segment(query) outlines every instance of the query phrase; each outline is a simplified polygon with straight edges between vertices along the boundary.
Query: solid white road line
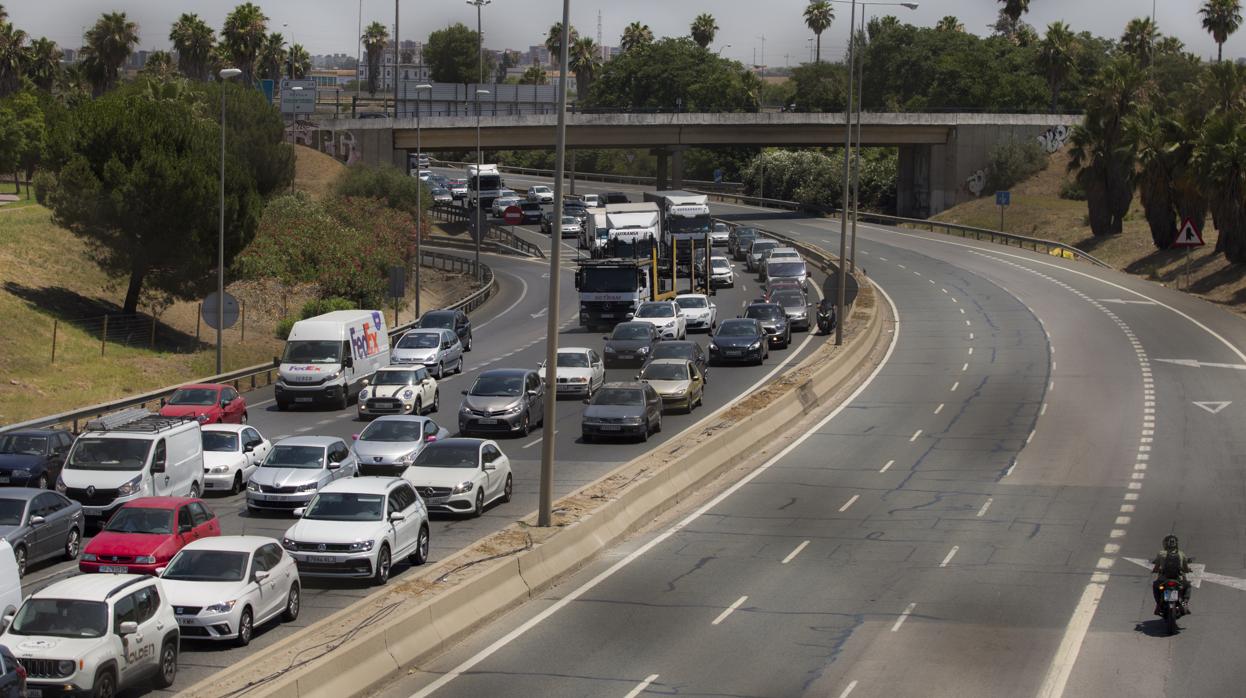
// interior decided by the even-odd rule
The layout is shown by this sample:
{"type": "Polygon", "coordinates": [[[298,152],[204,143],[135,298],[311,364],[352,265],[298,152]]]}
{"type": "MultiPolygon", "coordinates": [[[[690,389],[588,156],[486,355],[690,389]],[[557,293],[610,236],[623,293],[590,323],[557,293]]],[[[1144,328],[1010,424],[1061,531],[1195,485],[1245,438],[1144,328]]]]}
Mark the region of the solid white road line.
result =
{"type": "Polygon", "coordinates": [[[659,676],[658,674],[652,674],[647,677],[630,691],[624,698],[635,698],[644,692],[659,676]]]}
{"type": "Polygon", "coordinates": [[[897,632],[915,608],[916,603],[911,601],[891,628],[891,632],[897,632]]]}
{"type": "Polygon", "coordinates": [[[885,472],[894,464],[895,460],[889,460],[879,471],[880,474],[885,472]]]}
{"type": "Polygon", "coordinates": [[[751,482],[806,441],[842,412],[871,385],[892,357],[900,335],[901,324],[898,311],[893,300],[882,287],[871,279],[870,281],[882,295],[892,310],[895,322],[890,344],[881,362],[873,370],[863,383],[829,414],[774,456],[683,519],[552,604],[539,613],[463,662],[427,686],[412,694],[411,698],[425,698],[451,682],[559,611],[686,527],[751,482]]]}
{"type": "Polygon", "coordinates": [[[918,429],[913,435],[910,439],[910,443],[915,442],[918,437],[922,434],[922,430],[918,429]]]}
{"type": "MultiPolygon", "coordinates": [[[[526,449],[536,445],[542,441],[543,437],[542,436],[522,446],[521,448],[526,449]]],[[[554,432],[556,434],[560,431],[556,429],[554,432]]]]}
{"type": "Polygon", "coordinates": [[[810,542],[809,540],[804,540],[781,561],[781,564],[787,564],[799,554],[804,548],[808,546],[810,542]]]}
{"type": "Polygon", "coordinates": [[[946,556],[942,561],[938,567],[946,567],[958,551],[958,546],[953,546],[946,556]]]}
{"type": "Polygon", "coordinates": [[[968,362],[965,362],[962,368],[962,372],[967,371],[968,366],[969,366],[968,362]]]}
{"type": "Polygon", "coordinates": [[[984,516],[993,502],[993,498],[988,498],[978,512],[976,516],[980,517],[984,516]]]}
{"type": "Polygon", "coordinates": [[[1058,698],[1063,695],[1069,677],[1076,661],[1085,637],[1096,610],[1105,590],[1111,574],[1104,572],[1095,572],[1083,592],[1075,609],[1058,648],[1038,693],[1039,698],[1058,698]]]}
{"type": "Polygon", "coordinates": [[[950,390],[952,392],[956,391],[959,385],[959,381],[955,381],[950,390]]]}
{"type": "Polygon", "coordinates": [[[482,329],[500,318],[505,316],[519,304],[524,300],[528,291],[528,286],[526,282],[522,277],[512,274],[521,284],[521,292],[514,302],[499,314],[488,320],[475,326],[475,329],[482,329]]]}
{"type": "Polygon", "coordinates": [[[936,415],[940,413],[943,409],[945,405],[945,403],[939,403],[939,404],[935,409],[933,413],[934,414],[936,415]]]}
{"type": "Polygon", "coordinates": [[[859,495],[853,495],[845,504],[840,507],[838,511],[842,513],[852,506],[859,498],[859,495]]]}
{"type": "Polygon", "coordinates": [[[858,680],[852,680],[841,693],[838,698],[847,698],[852,692],[858,684],[858,680]]]}
{"type": "Polygon", "coordinates": [[[712,621],[712,625],[719,625],[736,610],[747,600],[748,596],[746,595],[739,598],[712,621]]]}

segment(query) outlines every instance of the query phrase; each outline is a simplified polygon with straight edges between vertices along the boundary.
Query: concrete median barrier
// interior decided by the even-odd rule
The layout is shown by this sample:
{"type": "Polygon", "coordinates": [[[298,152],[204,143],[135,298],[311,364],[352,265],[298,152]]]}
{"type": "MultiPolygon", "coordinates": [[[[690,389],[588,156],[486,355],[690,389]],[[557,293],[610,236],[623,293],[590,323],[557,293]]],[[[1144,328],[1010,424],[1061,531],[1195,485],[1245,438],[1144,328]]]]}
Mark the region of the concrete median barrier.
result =
{"type": "Polygon", "coordinates": [[[381,591],[258,653],[244,666],[233,667],[184,690],[180,695],[195,698],[250,696],[293,698],[334,698],[362,695],[408,667],[430,659],[498,615],[526,601],[750,457],[778,451],[785,441],[777,438],[810,412],[842,400],[882,357],[893,320],[886,304],[877,302],[872,286],[862,282],[842,347],[825,344],[774,381],[711,414],[683,434],[555,502],[555,527],[536,528],[534,513],[414,576],[410,571],[381,591]]]}

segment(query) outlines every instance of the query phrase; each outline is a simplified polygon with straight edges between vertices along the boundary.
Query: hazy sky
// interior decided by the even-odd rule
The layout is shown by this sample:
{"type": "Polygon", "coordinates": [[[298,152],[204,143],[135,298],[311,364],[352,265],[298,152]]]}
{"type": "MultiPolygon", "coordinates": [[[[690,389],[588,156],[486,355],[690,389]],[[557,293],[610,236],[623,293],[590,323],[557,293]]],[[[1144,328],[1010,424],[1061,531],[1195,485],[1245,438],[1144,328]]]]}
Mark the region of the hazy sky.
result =
{"type": "MultiPolygon", "coordinates": [[[[709,11],[721,27],[712,48],[723,48],[723,55],[745,62],[762,61],[762,38],[764,34],[764,61],[773,67],[809,60],[811,33],[804,27],[801,15],[806,0],[572,0],[571,23],[582,33],[595,36],[600,9],[603,41],[616,46],[623,27],[636,19],[649,25],[656,36],[683,35],[697,13],[709,11]]],[[[168,27],[180,12],[196,12],[218,30],[225,15],[238,0],[0,0],[16,24],[34,36],[48,36],[63,46],[77,47],[84,29],[104,11],[124,11],[139,24],[142,49],[168,48],[168,27]]],[[[1129,17],[1150,15],[1154,1],[1161,31],[1182,38],[1188,49],[1205,57],[1215,57],[1215,44],[1201,28],[1197,10],[1201,0],[1033,0],[1026,19],[1040,31],[1051,21],[1064,20],[1075,29],[1117,37],[1129,17]]],[[[306,46],[311,53],[355,53],[359,5],[355,0],[263,0],[258,3],[270,18],[269,27],[306,46]]],[[[559,0],[495,0],[483,9],[486,47],[523,49],[542,42],[549,25],[562,17],[559,0]]],[[[933,25],[943,15],[955,14],[972,33],[987,34],[1000,5],[994,0],[919,0],[920,8],[869,7],[869,15],[895,14],[916,25],[933,25]]],[[[474,28],[477,12],[462,0],[402,0],[401,37],[424,40],[430,31],[460,21],[474,28]]],[[[836,3],[836,23],[822,36],[823,55],[837,55],[846,45],[849,5],[836,3]]],[[[362,0],[364,26],[374,19],[392,26],[394,3],[389,0],[362,0]]],[[[1225,44],[1225,57],[1246,56],[1246,31],[1241,30],[1225,44]]]]}

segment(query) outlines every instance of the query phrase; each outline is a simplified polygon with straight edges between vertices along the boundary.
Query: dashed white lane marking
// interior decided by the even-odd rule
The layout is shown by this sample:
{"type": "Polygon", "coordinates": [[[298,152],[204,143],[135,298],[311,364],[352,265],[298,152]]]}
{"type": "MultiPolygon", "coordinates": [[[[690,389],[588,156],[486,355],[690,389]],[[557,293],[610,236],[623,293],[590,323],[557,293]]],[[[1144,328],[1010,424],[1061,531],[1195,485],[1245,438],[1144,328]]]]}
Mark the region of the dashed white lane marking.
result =
{"type": "Polygon", "coordinates": [[[968,336],[969,341],[974,339],[974,333],[972,332],[970,332],[968,336]]]}
{"type": "Polygon", "coordinates": [[[630,691],[624,698],[635,698],[644,692],[652,683],[658,679],[659,675],[657,674],[652,674],[647,677],[630,691]]]}
{"type": "Polygon", "coordinates": [[[940,568],[946,567],[958,551],[958,546],[953,546],[942,561],[939,566],[940,568]]]}
{"type": "Polygon", "coordinates": [[[962,370],[962,372],[966,371],[969,365],[967,361],[966,363],[964,363],[961,370],[962,370]]]}
{"type": "Polygon", "coordinates": [[[959,381],[955,381],[957,382],[954,382],[950,389],[950,391],[955,392],[959,386],[959,381]]]}
{"type": "Polygon", "coordinates": [[[1031,430],[1025,441],[1027,445],[1031,442],[1036,432],[1036,430],[1031,430]]]}
{"type": "Polygon", "coordinates": [[[1045,415],[1046,411],[1047,411],[1048,403],[1044,402],[1041,407],[1040,410],[1040,416],[1045,415]]]}
{"type": "Polygon", "coordinates": [[[845,504],[840,507],[838,511],[842,513],[852,506],[859,498],[859,495],[853,495],[845,504]]]}
{"type": "Polygon", "coordinates": [[[942,288],[941,290],[944,294],[948,294],[949,292],[946,288],[942,288]]]}
{"type": "Polygon", "coordinates": [[[880,257],[880,261],[886,262],[888,261],[887,258],[883,257],[880,257]]]}
{"type": "Polygon", "coordinates": [[[847,698],[853,691],[858,684],[858,680],[852,680],[839,695],[839,698],[847,698]]]}
{"type": "Polygon", "coordinates": [[[907,269],[905,265],[901,264],[897,264],[900,269],[907,269]]]}
{"type": "Polygon", "coordinates": [[[965,325],[967,326],[971,326],[971,321],[969,320],[965,320],[965,325]]]}
{"type": "Polygon", "coordinates": [[[885,472],[894,464],[895,460],[889,460],[879,471],[880,474],[885,472]]]}
{"type": "Polygon", "coordinates": [[[969,347],[968,350],[968,355],[972,355],[974,351],[974,349],[973,347],[969,347]]]}
{"type": "Polygon", "coordinates": [[[976,516],[980,518],[984,516],[993,502],[993,498],[988,498],[978,512],[976,516]]]}
{"type": "Polygon", "coordinates": [[[737,609],[749,598],[746,595],[739,598],[712,621],[712,625],[716,626],[720,624],[737,609]]]}
{"type": "Polygon", "coordinates": [[[918,437],[922,434],[922,430],[918,429],[912,436],[909,441],[911,442],[915,442],[918,437]]]}
{"type": "MultiPolygon", "coordinates": [[[[965,310],[964,308],[960,308],[959,310],[961,314],[965,314],[965,310]]],[[[955,300],[954,298],[953,300],[955,300]]]]}
{"type": "Polygon", "coordinates": [[[809,545],[811,541],[805,540],[796,546],[781,562],[781,564],[787,564],[809,545]]]}
{"type": "Polygon", "coordinates": [[[909,617],[916,606],[916,602],[911,602],[900,615],[891,629],[891,632],[897,632],[908,617],[909,617]]]}
{"type": "Polygon", "coordinates": [[[922,273],[915,271],[913,273],[918,276],[920,277],[922,273]]]}
{"type": "MultiPolygon", "coordinates": [[[[521,448],[526,449],[536,445],[543,440],[543,436],[542,436],[522,446],[521,448]]],[[[559,433],[559,430],[555,429],[554,434],[559,433]]]]}
{"type": "MultiPolygon", "coordinates": [[[[958,299],[954,297],[951,298],[951,299],[953,303],[959,303],[958,299]]],[[[961,312],[964,312],[963,308],[961,312]]]]}
{"type": "Polygon", "coordinates": [[[939,404],[935,409],[933,413],[937,415],[938,414],[942,411],[945,405],[945,403],[939,403],[939,404]]]}

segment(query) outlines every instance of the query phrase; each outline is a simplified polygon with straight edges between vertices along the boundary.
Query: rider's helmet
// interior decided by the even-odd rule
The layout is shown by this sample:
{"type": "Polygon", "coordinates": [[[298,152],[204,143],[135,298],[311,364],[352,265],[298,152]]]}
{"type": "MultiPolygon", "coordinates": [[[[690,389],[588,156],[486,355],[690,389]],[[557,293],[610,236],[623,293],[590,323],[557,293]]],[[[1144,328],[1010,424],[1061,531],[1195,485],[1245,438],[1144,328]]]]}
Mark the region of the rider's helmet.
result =
{"type": "Polygon", "coordinates": [[[1177,536],[1171,534],[1164,537],[1163,542],[1163,546],[1166,551],[1174,551],[1179,548],[1177,536]]]}

